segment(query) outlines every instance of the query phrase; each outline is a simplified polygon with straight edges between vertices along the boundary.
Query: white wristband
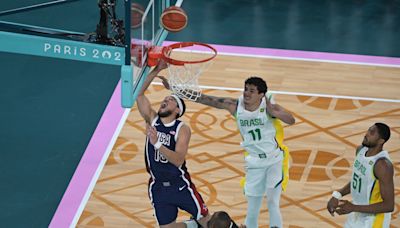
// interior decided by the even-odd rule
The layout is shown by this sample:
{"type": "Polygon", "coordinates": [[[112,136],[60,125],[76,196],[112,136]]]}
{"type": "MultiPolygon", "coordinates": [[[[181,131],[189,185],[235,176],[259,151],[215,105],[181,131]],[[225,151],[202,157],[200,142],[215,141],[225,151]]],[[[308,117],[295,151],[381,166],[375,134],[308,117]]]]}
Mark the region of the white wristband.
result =
{"type": "Polygon", "coordinates": [[[338,199],[339,201],[342,197],[342,194],[341,193],[337,191],[333,191],[332,196],[332,197],[338,199]]]}
{"type": "Polygon", "coordinates": [[[153,145],[158,151],[162,145],[163,144],[159,141],[158,141],[153,145]]]}

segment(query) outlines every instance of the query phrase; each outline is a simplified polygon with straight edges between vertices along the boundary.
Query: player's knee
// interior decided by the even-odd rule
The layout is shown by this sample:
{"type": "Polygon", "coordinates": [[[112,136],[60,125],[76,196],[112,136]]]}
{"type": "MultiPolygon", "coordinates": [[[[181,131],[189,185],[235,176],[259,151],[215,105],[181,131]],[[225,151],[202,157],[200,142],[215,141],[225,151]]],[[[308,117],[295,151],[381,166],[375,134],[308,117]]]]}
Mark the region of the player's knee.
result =
{"type": "Polygon", "coordinates": [[[258,215],[260,214],[256,213],[249,213],[246,215],[246,219],[249,220],[258,220],[258,215]]]}
{"type": "Polygon", "coordinates": [[[271,210],[273,208],[279,208],[279,199],[275,199],[273,198],[269,199],[267,198],[268,209],[271,210]]]}

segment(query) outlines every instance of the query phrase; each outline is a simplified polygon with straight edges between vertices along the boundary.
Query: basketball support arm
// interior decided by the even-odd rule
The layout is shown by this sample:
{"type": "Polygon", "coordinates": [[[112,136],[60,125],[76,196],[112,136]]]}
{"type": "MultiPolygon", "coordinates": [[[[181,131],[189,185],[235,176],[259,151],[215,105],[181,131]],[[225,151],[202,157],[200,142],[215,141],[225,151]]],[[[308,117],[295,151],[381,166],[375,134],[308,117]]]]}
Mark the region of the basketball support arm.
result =
{"type": "MultiPolygon", "coordinates": [[[[3,21],[0,21],[0,51],[13,53],[40,56],[91,62],[98,63],[116,65],[121,65],[121,106],[125,108],[131,108],[134,102],[133,91],[133,70],[130,61],[130,32],[125,33],[121,32],[121,27],[117,27],[118,34],[115,36],[123,42],[115,46],[86,42],[85,38],[85,34],[62,30],[53,29],[3,21]]],[[[26,7],[3,12],[3,14],[11,14],[50,6],[51,5],[75,1],[77,0],[61,0],[41,5],[26,7]]],[[[130,18],[130,10],[131,0],[124,0],[125,8],[125,18],[130,18]]],[[[100,3],[109,3],[113,8],[117,0],[99,0],[100,11],[105,10],[101,8],[100,3]]],[[[112,18],[116,19],[115,12],[115,8],[108,9],[111,14],[112,18]]],[[[130,20],[125,20],[125,24],[126,28],[130,28],[130,20]]]]}
{"type": "Polygon", "coordinates": [[[55,5],[61,5],[61,4],[74,2],[80,0],[57,0],[55,1],[47,2],[34,5],[17,8],[3,11],[0,12],[0,16],[10,15],[18,13],[25,12],[33,10],[40,9],[48,7],[55,5]]]}
{"type": "MultiPolygon", "coordinates": [[[[121,65],[121,76],[122,90],[127,90],[131,93],[123,93],[126,91],[122,91],[121,100],[121,105],[126,108],[132,107],[133,103],[132,92],[132,65],[125,65],[125,49],[122,47],[97,44],[64,39],[60,39],[36,35],[15,33],[13,32],[0,31],[0,51],[5,52],[30,55],[82,61],[105,64],[116,65],[121,65]]],[[[57,30],[57,32],[63,32],[70,33],[67,31],[63,31],[57,30]]],[[[45,28],[41,28],[41,30],[45,30],[45,28]]]]}
{"type": "MultiPolygon", "coordinates": [[[[60,39],[36,35],[15,33],[8,31],[0,31],[0,51],[12,53],[31,55],[72,60],[114,65],[121,65],[121,105],[125,108],[131,108],[138,95],[140,89],[150,68],[145,66],[144,72],[140,78],[135,79],[135,86],[133,80],[133,69],[130,63],[129,53],[125,53],[130,50],[130,43],[128,49],[121,47],[97,44],[64,39],[60,39]]],[[[46,31],[50,34],[55,33],[70,34],[73,32],[46,28],[6,22],[0,22],[0,24],[5,23],[11,26],[27,28],[40,29],[40,31],[46,31]]],[[[161,40],[164,40],[168,33],[165,29],[161,34],[161,40]]],[[[160,41],[157,45],[161,45],[160,41]]]]}
{"type": "MultiPolygon", "coordinates": [[[[143,71],[140,78],[136,79],[136,82],[133,88],[132,89],[133,93],[132,100],[132,106],[136,99],[141,88],[144,82],[144,81],[148,74],[150,70],[150,68],[151,67],[147,66],[143,68],[143,71]]],[[[163,41],[165,40],[168,35],[168,31],[164,29],[163,28],[160,34],[155,45],[157,46],[161,46],[163,41]]],[[[183,0],[177,0],[175,4],[175,6],[181,7],[183,0]]],[[[167,0],[167,6],[169,6],[170,5],[169,0],[167,0]]],[[[125,26],[127,26],[126,23],[125,26]]],[[[128,0],[124,0],[126,1],[128,0]]]]}
{"type": "MultiPolygon", "coordinates": [[[[106,64],[117,65],[121,65],[121,106],[125,108],[131,108],[138,95],[139,91],[150,68],[145,66],[143,76],[134,80],[133,75],[133,69],[130,60],[131,35],[129,31],[124,34],[124,46],[113,46],[77,41],[82,39],[73,40],[65,38],[65,34],[73,35],[77,37],[84,36],[84,34],[68,31],[47,28],[8,22],[0,21],[0,51],[13,53],[39,56],[74,60],[83,61],[106,64]],[[1,25],[6,25],[12,28],[2,32],[1,25]],[[21,34],[22,32],[32,30],[27,34],[21,34]],[[13,29],[19,30],[18,32],[13,29]]],[[[131,0],[124,0],[125,8],[125,18],[130,18],[130,12],[131,0]]],[[[161,45],[162,41],[167,37],[168,32],[163,29],[156,45],[161,45]]],[[[125,28],[131,28],[131,20],[125,20],[125,28]]],[[[99,0],[99,3],[104,2],[115,3],[116,0],[99,0]]],[[[184,0],[178,0],[175,5],[180,6],[184,0]]],[[[67,2],[76,0],[64,0],[67,2]]]]}

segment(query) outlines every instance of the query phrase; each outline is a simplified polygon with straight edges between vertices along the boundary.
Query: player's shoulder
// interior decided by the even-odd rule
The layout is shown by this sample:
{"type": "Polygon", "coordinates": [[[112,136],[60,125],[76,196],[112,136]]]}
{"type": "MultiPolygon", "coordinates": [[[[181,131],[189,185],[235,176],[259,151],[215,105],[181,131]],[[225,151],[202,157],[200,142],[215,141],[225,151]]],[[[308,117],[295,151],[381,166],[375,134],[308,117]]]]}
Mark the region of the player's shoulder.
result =
{"type": "Polygon", "coordinates": [[[153,125],[158,122],[160,122],[160,119],[157,113],[155,115],[151,115],[150,118],[149,124],[152,125],[153,125]]]}
{"type": "Polygon", "coordinates": [[[393,165],[389,158],[385,157],[381,157],[380,159],[379,157],[375,163],[375,166],[382,166],[384,168],[392,168],[393,170],[393,165]]]}
{"type": "Polygon", "coordinates": [[[191,130],[191,129],[189,125],[182,121],[179,121],[178,125],[182,125],[180,127],[180,131],[189,132],[190,134],[191,130]]]}
{"type": "Polygon", "coordinates": [[[377,160],[376,161],[374,167],[374,172],[375,176],[379,178],[381,176],[392,176],[394,172],[394,170],[392,162],[386,157],[382,157],[377,160]]]}

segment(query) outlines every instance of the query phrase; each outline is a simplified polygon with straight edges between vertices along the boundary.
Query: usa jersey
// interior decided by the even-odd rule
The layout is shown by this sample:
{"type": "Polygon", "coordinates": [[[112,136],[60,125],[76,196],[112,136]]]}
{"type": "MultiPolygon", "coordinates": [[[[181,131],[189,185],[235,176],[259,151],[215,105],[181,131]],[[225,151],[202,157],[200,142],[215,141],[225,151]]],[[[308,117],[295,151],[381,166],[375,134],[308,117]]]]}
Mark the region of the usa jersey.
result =
{"type": "MultiPolygon", "coordinates": [[[[179,167],[177,167],[173,164],[168,161],[150,142],[148,138],[146,138],[145,154],[146,164],[147,171],[149,172],[153,180],[162,181],[173,181],[178,179],[187,172],[186,165],[186,161],[179,167]]],[[[158,115],[152,122],[152,126],[156,127],[158,138],[162,145],[175,152],[176,142],[178,138],[179,131],[183,124],[180,120],[176,120],[168,124],[164,125],[158,115]]]]}
{"type": "MultiPolygon", "coordinates": [[[[351,193],[353,204],[358,205],[367,205],[382,202],[382,199],[379,186],[379,181],[374,174],[374,166],[378,160],[384,158],[390,160],[389,156],[387,151],[382,151],[375,155],[367,157],[366,155],[368,148],[363,146],[357,153],[353,166],[351,185],[351,193]]],[[[355,227],[389,227],[391,217],[391,213],[383,213],[373,214],[353,212],[349,217],[346,227],[352,227],[351,224],[355,227]]]]}
{"type": "MultiPolygon", "coordinates": [[[[179,208],[189,213],[197,220],[208,215],[208,210],[201,196],[192,182],[186,167],[186,162],[178,167],[168,161],[159,150],[155,149],[147,137],[145,148],[145,157],[147,170],[151,176],[148,188],[149,197],[152,203],[154,210],[156,219],[159,225],[166,225],[176,220],[179,208]]],[[[180,130],[183,125],[183,122],[176,120],[168,124],[163,124],[158,115],[152,122],[152,126],[156,127],[158,139],[164,146],[173,151],[176,149],[176,144],[180,130]]]]}

